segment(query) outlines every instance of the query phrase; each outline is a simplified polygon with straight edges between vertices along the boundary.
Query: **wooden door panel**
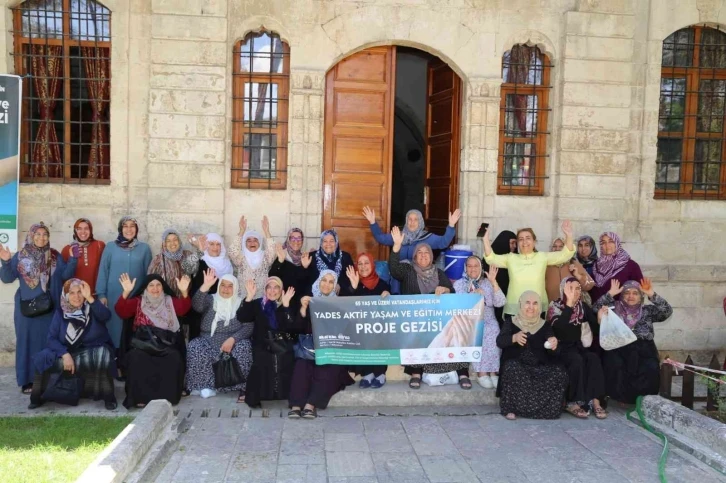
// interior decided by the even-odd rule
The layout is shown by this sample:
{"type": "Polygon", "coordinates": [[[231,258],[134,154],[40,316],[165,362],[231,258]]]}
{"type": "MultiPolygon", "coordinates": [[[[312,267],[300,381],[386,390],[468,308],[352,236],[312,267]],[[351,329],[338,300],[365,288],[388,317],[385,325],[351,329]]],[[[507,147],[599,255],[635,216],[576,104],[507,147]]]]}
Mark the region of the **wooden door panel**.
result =
{"type": "Polygon", "coordinates": [[[390,188],[392,164],[395,69],[395,47],[376,47],[359,52],[343,60],[329,71],[326,77],[323,229],[334,228],[339,234],[342,248],[354,255],[365,250],[369,251],[380,259],[387,259],[388,247],[379,247],[371,235],[368,222],[362,215],[362,206],[369,205],[376,211],[377,219],[383,230],[388,230],[390,215],[390,188]]]}
{"type": "Polygon", "coordinates": [[[460,139],[461,80],[447,65],[438,59],[431,59],[428,68],[426,142],[426,226],[434,233],[443,233],[448,223],[448,213],[458,208],[460,139]]]}

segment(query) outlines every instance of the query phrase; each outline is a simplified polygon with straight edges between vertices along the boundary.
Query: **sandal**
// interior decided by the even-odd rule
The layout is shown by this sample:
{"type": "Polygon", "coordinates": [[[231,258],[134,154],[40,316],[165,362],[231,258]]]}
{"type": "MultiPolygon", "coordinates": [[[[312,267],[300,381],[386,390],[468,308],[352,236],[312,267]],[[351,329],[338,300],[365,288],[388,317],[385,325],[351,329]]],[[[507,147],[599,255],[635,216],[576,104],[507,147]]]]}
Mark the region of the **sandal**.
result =
{"type": "Polygon", "coordinates": [[[240,391],[236,402],[239,403],[244,403],[245,401],[245,394],[241,391],[240,391]]]}
{"type": "Polygon", "coordinates": [[[516,415],[513,413],[509,413],[505,415],[505,417],[506,419],[511,421],[516,420],[516,415]]]}
{"type": "Polygon", "coordinates": [[[304,419],[313,419],[317,418],[317,414],[316,409],[303,409],[301,413],[301,417],[304,419]]]}
{"type": "Polygon", "coordinates": [[[570,404],[565,407],[565,411],[577,418],[584,419],[588,419],[588,413],[581,408],[578,404],[570,404]]]}
{"type": "Polygon", "coordinates": [[[421,386],[421,377],[417,376],[412,376],[409,380],[409,388],[418,390],[421,386]]]}
{"type": "Polygon", "coordinates": [[[33,387],[33,383],[29,383],[24,385],[21,387],[21,392],[24,394],[31,394],[32,392],[33,387]]]}
{"type": "Polygon", "coordinates": [[[287,415],[288,419],[300,419],[302,415],[301,412],[301,410],[297,409],[291,409],[288,413],[287,415]]]}
{"type": "Polygon", "coordinates": [[[472,387],[471,380],[467,377],[460,377],[459,380],[459,385],[462,389],[466,390],[470,390],[472,387]]]}
{"type": "Polygon", "coordinates": [[[184,389],[181,394],[182,397],[188,397],[191,393],[192,392],[187,389],[184,389]]]}
{"type": "Polygon", "coordinates": [[[595,407],[593,410],[596,418],[602,420],[607,418],[608,417],[608,413],[607,412],[604,408],[600,407],[595,407]]]}

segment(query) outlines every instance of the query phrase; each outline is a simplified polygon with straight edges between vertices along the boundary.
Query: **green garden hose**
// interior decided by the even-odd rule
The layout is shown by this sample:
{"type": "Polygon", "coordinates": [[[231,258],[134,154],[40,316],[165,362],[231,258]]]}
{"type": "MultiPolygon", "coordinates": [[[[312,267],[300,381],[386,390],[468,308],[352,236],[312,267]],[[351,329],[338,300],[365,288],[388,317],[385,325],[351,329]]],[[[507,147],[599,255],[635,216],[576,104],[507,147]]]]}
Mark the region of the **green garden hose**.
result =
{"type": "Polygon", "coordinates": [[[669,443],[667,437],[663,434],[653,429],[647,422],[643,414],[641,406],[642,400],[642,396],[638,396],[636,402],[635,408],[627,411],[626,418],[630,419],[630,417],[633,411],[637,412],[641,424],[644,428],[663,441],[663,450],[660,456],[658,465],[659,477],[661,483],[667,483],[667,479],[665,474],[665,470],[669,448],[669,443]]]}

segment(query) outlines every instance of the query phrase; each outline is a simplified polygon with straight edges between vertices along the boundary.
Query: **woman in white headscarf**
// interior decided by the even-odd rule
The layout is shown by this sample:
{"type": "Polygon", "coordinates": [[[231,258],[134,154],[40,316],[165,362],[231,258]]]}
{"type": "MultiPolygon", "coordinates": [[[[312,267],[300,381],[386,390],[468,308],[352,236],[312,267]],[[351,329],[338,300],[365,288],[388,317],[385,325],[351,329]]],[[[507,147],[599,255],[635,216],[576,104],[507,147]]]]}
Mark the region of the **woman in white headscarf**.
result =
{"type": "Polygon", "coordinates": [[[230,259],[237,269],[237,274],[242,298],[246,297],[246,281],[251,280],[255,281],[256,291],[252,298],[258,298],[264,295],[265,284],[269,275],[269,271],[276,256],[275,245],[270,230],[267,216],[263,217],[262,224],[264,236],[253,230],[247,230],[247,221],[243,215],[239,223],[240,232],[229,250],[230,259]]]}
{"type": "Polygon", "coordinates": [[[212,397],[219,390],[226,392],[235,390],[239,391],[237,402],[244,403],[246,380],[252,364],[252,349],[250,339],[253,329],[253,323],[241,323],[236,316],[243,299],[239,295],[238,280],[231,274],[225,274],[218,279],[213,268],[204,272],[204,283],[193,297],[192,302],[193,309],[202,315],[200,336],[189,342],[187,352],[187,388],[191,390],[194,396],[198,391],[202,397],[212,397]],[[229,353],[236,359],[245,381],[235,386],[215,389],[215,380],[212,365],[218,358],[221,352],[229,353]],[[214,294],[209,294],[211,287],[218,283],[218,291],[214,294]]]}

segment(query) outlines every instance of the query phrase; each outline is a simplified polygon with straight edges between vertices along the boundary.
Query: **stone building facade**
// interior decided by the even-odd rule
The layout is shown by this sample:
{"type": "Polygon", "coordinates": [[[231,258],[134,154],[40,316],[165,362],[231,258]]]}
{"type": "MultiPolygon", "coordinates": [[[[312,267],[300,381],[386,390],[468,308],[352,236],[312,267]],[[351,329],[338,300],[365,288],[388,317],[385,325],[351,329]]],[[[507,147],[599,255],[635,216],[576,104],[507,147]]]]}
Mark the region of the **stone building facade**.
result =
{"type": "MultiPolygon", "coordinates": [[[[327,71],[351,54],[375,46],[395,45],[414,47],[442,59],[462,78],[460,201],[463,217],[458,227],[458,239],[480,247],[474,235],[480,222],[489,221],[494,231],[530,225],[537,231],[541,249],[557,235],[562,219],[572,219],[576,233],[596,236],[607,229],[621,233],[627,250],[675,308],[674,316],[656,330],[657,345],[664,351],[715,351],[726,347],[726,319],[720,304],[726,292],[726,200],[654,200],[662,43],[674,31],[692,25],[726,26],[726,7],[723,0],[107,0],[102,3],[112,11],[110,185],[23,183],[20,190],[20,230],[41,219],[51,227],[51,244],[58,249],[70,241],[73,221],[82,215],[93,220],[97,238],[113,240],[118,217],[130,213],[140,221],[141,235],[158,252],[162,230],[172,226],[184,231],[217,231],[232,239],[240,214],[246,214],[257,228],[263,212],[270,217],[273,235],[282,241],[289,226],[301,226],[312,244],[321,227],[323,208],[325,83],[327,71]],[[233,46],[249,32],[262,28],[278,33],[290,48],[290,81],[288,177],[286,190],[231,189],[232,94],[233,46]],[[552,63],[548,149],[545,196],[496,195],[503,52],[520,43],[539,46],[552,63]]],[[[0,286],[0,362],[13,363],[12,297],[16,286],[0,286]]],[[[12,10],[20,1],[3,0],[0,15],[6,28],[0,70],[14,73],[12,10]]]]}

